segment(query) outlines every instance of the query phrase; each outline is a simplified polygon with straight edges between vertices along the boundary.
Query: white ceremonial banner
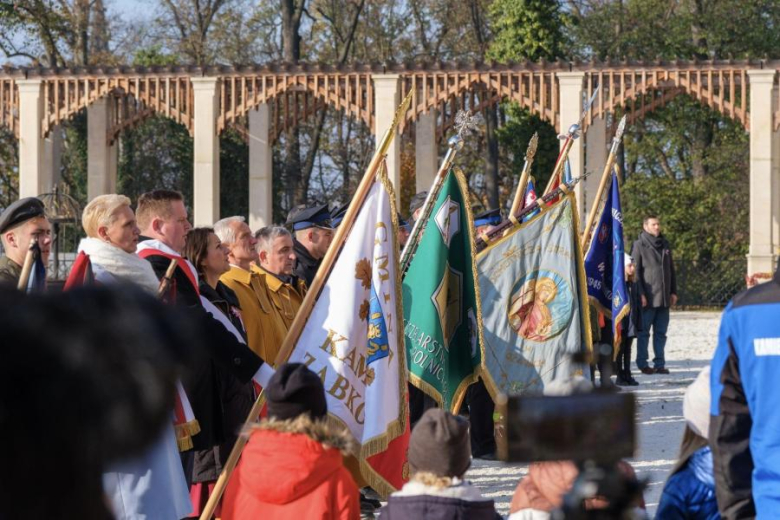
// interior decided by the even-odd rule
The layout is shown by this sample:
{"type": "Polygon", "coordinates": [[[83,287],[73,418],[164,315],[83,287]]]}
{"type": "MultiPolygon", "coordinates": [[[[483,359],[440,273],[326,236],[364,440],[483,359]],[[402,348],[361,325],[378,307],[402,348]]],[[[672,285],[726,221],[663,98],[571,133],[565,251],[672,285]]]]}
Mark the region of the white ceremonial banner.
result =
{"type": "MultiPolygon", "coordinates": [[[[392,188],[383,170],[379,172],[360,210],[288,361],[304,363],[323,380],[330,417],[346,426],[360,445],[361,468],[369,481],[375,480],[378,472],[386,483],[395,480],[382,469],[365,467],[365,460],[385,451],[392,440],[405,433],[406,425],[406,371],[402,338],[403,316],[401,308],[398,249],[396,242],[397,221],[392,188]]],[[[405,460],[405,452],[399,455],[405,460]]]]}

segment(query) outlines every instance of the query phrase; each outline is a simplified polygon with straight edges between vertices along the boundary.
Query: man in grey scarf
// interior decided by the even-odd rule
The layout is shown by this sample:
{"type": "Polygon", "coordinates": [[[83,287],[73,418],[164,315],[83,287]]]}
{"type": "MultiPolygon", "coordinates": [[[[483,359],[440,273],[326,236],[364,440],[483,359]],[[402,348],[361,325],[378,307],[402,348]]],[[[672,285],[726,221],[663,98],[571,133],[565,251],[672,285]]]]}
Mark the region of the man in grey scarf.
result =
{"type": "Polygon", "coordinates": [[[647,216],[643,222],[643,229],[634,245],[631,253],[635,261],[637,277],[637,287],[642,303],[642,312],[643,330],[638,334],[636,363],[640,371],[645,374],[668,374],[669,370],[665,368],[664,352],[671,307],[677,303],[677,293],[675,273],[670,244],[661,233],[660,221],[657,216],[647,216]],[[654,354],[653,367],[648,366],[648,351],[651,327],[653,335],[653,348],[654,354]]]}

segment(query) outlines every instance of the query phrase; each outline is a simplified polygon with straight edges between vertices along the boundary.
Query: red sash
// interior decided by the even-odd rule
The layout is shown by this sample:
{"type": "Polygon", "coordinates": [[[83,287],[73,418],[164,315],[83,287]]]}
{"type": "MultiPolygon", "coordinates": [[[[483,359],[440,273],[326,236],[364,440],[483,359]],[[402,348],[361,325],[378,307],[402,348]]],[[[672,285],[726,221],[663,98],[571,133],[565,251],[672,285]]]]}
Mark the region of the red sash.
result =
{"type": "Polygon", "coordinates": [[[161,256],[171,260],[175,259],[178,260],[177,269],[182,271],[190,282],[191,285],[195,292],[199,295],[199,290],[195,275],[186,263],[186,261],[182,256],[174,255],[152,248],[146,248],[137,253],[139,257],[146,259],[151,256],[161,256]]]}
{"type": "MultiPolygon", "coordinates": [[[[174,411],[174,427],[178,446],[180,451],[186,451],[193,448],[192,436],[200,432],[200,426],[194,415],[187,395],[182,386],[177,383],[177,392],[174,411]]],[[[194,274],[189,268],[184,258],[180,256],[171,254],[152,248],[146,248],[137,253],[140,258],[147,259],[152,256],[161,256],[170,260],[178,259],[177,268],[183,272],[198,295],[199,295],[198,285],[194,274]]],[[[175,281],[172,281],[171,287],[175,298],[175,281]]]]}

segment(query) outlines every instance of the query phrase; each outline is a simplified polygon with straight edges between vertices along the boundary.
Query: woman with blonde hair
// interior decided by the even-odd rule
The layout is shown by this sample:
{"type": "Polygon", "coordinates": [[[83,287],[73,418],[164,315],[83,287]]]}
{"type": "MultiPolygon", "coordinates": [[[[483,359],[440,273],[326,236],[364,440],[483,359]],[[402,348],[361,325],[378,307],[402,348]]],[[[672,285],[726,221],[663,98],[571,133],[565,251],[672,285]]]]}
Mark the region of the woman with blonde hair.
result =
{"type": "MultiPolygon", "coordinates": [[[[86,206],[82,214],[82,224],[87,236],[79,245],[79,257],[76,265],[81,266],[88,259],[96,281],[103,283],[113,283],[122,282],[134,284],[155,295],[159,282],[150,263],[134,254],[140,234],[134,213],[130,206],[131,202],[128,197],[116,194],[109,194],[96,197],[86,206]]],[[[67,289],[75,285],[80,285],[82,269],[76,267],[69,277],[65,287],[67,289]]]]}

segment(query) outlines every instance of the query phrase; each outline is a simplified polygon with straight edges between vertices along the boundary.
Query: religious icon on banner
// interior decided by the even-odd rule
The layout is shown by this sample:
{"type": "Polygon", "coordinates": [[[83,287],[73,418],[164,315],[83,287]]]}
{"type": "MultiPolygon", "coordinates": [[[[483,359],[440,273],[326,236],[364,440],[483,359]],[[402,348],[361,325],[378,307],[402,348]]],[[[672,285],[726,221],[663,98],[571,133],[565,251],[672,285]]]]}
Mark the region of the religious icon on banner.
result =
{"type": "Polygon", "coordinates": [[[549,271],[535,271],[523,277],[515,284],[510,300],[509,313],[509,323],[513,330],[522,338],[538,342],[544,342],[559,334],[570,322],[573,297],[569,285],[561,276],[549,271]]]}

